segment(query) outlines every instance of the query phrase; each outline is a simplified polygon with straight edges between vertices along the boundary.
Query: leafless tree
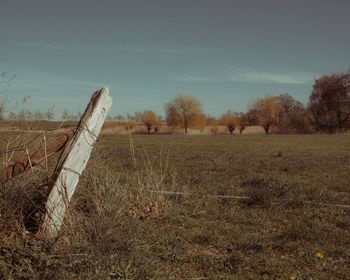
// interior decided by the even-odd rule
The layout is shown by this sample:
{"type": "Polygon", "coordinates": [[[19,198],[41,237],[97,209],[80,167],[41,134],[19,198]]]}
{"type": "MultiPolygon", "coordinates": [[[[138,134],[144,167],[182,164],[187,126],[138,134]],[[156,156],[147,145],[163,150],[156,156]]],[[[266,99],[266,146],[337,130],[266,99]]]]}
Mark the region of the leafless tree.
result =
{"type": "Polygon", "coordinates": [[[156,115],[153,111],[147,110],[149,111],[144,111],[141,118],[142,122],[146,127],[148,133],[149,135],[152,129],[158,122],[156,115]]]}
{"type": "Polygon", "coordinates": [[[220,120],[221,124],[225,126],[231,135],[232,135],[235,128],[238,124],[238,114],[229,110],[224,114],[222,116],[220,120]]]}
{"type": "Polygon", "coordinates": [[[316,130],[329,133],[333,133],[350,127],[350,71],[347,73],[325,75],[319,79],[316,79],[313,86],[313,90],[309,98],[308,109],[310,111],[311,121],[316,130]]]}
{"type": "Polygon", "coordinates": [[[178,126],[184,129],[185,133],[188,133],[188,128],[196,126],[201,119],[203,114],[202,109],[202,104],[195,98],[188,95],[179,95],[169,102],[165,104],[166,118],[168,125],[173,126],[178,126]]]}
{"type": "Polygon", "coordinates": [[[277,123],[278,117],[281,111],[281,105],[279,104],[275,96],[267,96],[264,98],[259,98],[254,102],[253,107],[252,109],[256,110],[258,118],[258,121],[259,125],[263,126],[266,133],[267,135],[269,132],[270,126],[277,123]]]}

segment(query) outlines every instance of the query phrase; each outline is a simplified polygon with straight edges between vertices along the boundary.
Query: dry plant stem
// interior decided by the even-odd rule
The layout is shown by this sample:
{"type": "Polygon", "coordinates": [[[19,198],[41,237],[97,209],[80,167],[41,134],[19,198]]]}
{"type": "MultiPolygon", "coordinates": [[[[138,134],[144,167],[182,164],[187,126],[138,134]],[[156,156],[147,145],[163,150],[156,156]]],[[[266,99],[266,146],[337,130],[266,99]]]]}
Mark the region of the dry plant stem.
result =
{"type": "Polygon", "coordinates": [[[134,147],[133,138],[132,139],[130,128],[129,129],[129,137],[130,149],[131,157],[135,167],[136,167],[137,163],[136,164],[136,159],[134,147]]]}
{"type": "MultiPolygon", "coordinates": [[[[9,163],[9,160],[8,153],[5,153],[4,163],[3,166],[8,167],[9,163]]],[[[6,150],[8,150],[10,144],[10,140],[7,140],[6,146],[6,150]]],[[[13,153],[12,151],[11,156],[12,158],[13,153]]]]}
{"type": "Polygon", "coordinates": [[[219,198],[237,199],[241,199],[246,200],[250,198],[246,196],[242,196],[224,195],[203,195],[196,193],[177,192],[169,191],[163,190],[165,191],[151,190],[150,191],[150,192],[165,195],[185,195],[202,197],[219,198]]]}
{"type": "MultiPolygon", "coordinates": [[[[10,156],[8,159],[8,153],[4,153],[6,154],[6,167],[8,167],[11,160],[13,156],[15,151],[13,149],[12,151],[8,152],[12,154],[10,156]]],[[[15,141],[19,139],[19,136],[17,136],[15,141]]],[[[10,142],[9,140],[7,147],[8,149],[8,147],[10,143],[10,142]]]]}
{"type": "Polygon", "coordinates": [[[48,181],[48,167],[47,148],[46,136],[46,132],[43,132],[44,147],[45,157],[45,167],[47,179],[48,181]]]}
{"type": "MultiPolygon", "coordinates": [[[[222,195],[202,195],[195,193],[176,192],[163,190],[163,191],[154,190],[150,190],[150,192],[165,195],[185,195],[202,197],[219,198],[223,199],[227,198],[228,199],[239,199],[246,200],[251,198],[244,196],[222,195]]],[[[330,207],[349,208],[350,208],[350,205],[336,204],[325,203],[312,201],[302,201],[303,203],[308,204],[312,204],[330,207]]],[[[278,206],[280,207],[284,205],[290,201],[286,200],[279,200],[284,202],[283,204],[278,206]]]]}
{"type": "Polygon", "coordinates": [[[158,187],[158,186],[155,180],[155,176],[153,166],[147,152],[144,147],[143,142],[142,144],[143,150],[146,157],[146,161],[148,164],[147,176],[149,180],[149,184],[155,186],[157,189],[158,187]]]}
{"type": "Polygon", "coordinates": [[[158,190],[164,179],[166,175],[168,169],[170,152],[170,147],[168,150],[166,155],[166,159],[164,168],[163,170],[163,165],[162,156],[164,147],[163,144],[160,150],[159,168],[160,172],[157,175],[154,171],[154,167],[148,154],[142,142],[142,146],[146,159],[147,164],[148,162],[147,175],[149,180],[149,184],[154,187],[158,190]]]}
{"type": "Polygon", "coordinates": [[[26,150],[28,161],[30,168],[31,171],[34,176],[34,174],[33,167],[31,162],[30,155],[27,148],[26,149],[26,150]]]}
{"type": "Polygon", "coordinates": [[[161,176],[160,183],[162,183],[166,175],[168,168],[169,164],[170,152],[170,147],[169,147],[167,152],[166,159],[166,163],[164,169],[164,170],[163,172],[161,168],[161,176]]]}
{"type": "MultiPolygon", "coordinates": [[[[18,152],[23,151],[32,143],[38,138],[41,136],[39,135],[36,136],[28,142],[24,144],[22,144],[24,141],[22,136],[21,142],[20,144],[15,146],[10,149],[7,147],[8,148],[4,151],[2,151],[1,150],[0,155],[5,154],[7,154],[11,152],[18,152]]],[[[14,142],[20,138],[18,135],[16,138],[17,139],[12,142],[14,142]]],[[[32,131],[28,131],[31,133],[32,133],[32,131]]]]}

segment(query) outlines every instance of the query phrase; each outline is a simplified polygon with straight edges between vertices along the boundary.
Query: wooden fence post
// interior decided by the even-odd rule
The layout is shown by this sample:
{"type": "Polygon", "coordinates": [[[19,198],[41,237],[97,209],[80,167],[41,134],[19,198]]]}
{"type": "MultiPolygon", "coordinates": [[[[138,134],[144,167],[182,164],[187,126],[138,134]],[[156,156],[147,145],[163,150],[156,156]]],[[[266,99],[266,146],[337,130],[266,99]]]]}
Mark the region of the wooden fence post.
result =
{"type": "Polygon", "coordinates": [[[91,152],[99,134],[107,114],[112,104],[112,100],[109,94],[109,88],[104,88],[94,93],[79,123],[76,131],[67,143],[55,169],[53,176],[53,184],[50,191],[46,205],[46,212],[40,232],[52,237],[56,236],[62,226],[65,213],[79,180],[79,177],[84,169],[89,159],[91,152]]]}

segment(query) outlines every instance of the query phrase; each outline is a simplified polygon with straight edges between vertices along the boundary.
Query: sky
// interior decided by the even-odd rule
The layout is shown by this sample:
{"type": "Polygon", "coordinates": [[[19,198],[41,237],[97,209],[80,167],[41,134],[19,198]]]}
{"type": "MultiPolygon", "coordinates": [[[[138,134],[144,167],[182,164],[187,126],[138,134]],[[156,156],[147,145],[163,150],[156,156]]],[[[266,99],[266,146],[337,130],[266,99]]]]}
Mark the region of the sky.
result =
{"type": "Polygon", "coordinates": [[[258,97],[288,93],[306,105],[315,79],[327,74],[345,72],[350,68],[350,38],[349,34],[350,18],[350,1],[346,0],[148,0],[30,0],[0,0],[0,72],[7,72],[9,76],[16,75],[9,89],[4,94],[13,105],[25,95],[32,96],[25,105],[18,105],[17,110],[22,106],[31,110],[45,110],[54,104],[56,119],[60,118],[64,108],[76,113],[84,110],[93,92],[104,86],[109,86],[113,101],[110,116],[148,110],[164,115],[164,104],[179,94],[185,93],[197,98],[202,102],[205,113],[217,117],[228,110],[246,112],[248,104],[258,97]]]}

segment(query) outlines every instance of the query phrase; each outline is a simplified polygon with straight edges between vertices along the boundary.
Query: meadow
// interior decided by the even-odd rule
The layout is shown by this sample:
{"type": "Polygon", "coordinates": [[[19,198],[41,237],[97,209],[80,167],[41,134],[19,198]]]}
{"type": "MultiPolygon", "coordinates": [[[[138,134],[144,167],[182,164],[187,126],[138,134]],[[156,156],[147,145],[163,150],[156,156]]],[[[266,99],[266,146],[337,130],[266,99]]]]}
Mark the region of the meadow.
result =
{"type": "MultiPolygon", "coordinates": [[[[210,136],[180,135],[101,135],[94,149],[87,167],[82,175],[60,235],[54,241],[34,234],[36,223],[40,222],[43,198],[49,181],[44,173],[35,170],[0,185],[0,279],[284,279],[289,280],[350,279],[350,135],[214,135],[210,136]]],[[[53,158],[48,168],[55,166],[53,158]]]]}

